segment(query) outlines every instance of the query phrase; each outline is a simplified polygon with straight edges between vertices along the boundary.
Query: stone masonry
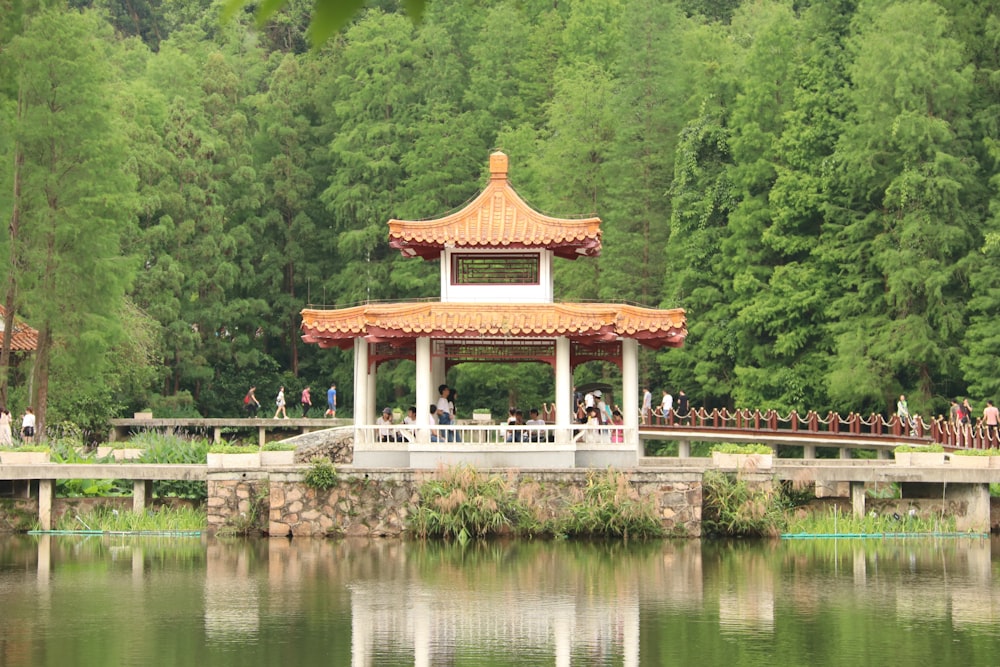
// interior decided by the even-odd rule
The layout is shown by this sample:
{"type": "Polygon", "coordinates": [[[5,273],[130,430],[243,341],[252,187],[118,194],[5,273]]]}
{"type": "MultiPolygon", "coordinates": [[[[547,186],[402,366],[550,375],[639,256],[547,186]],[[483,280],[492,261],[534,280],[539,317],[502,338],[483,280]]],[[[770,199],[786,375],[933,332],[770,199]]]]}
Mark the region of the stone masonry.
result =
{"type": "MultiPolygon", "coordinates": [[[[436,475],[435,471],[395,470],[340,470],[337,486],[321,492],[303,484],[304,471],[218,472],[209,478],[208,519],[210,530],[217,530],[234,522],[245,522],[254,510],[255,498],[263,500],[266,491],[267,516],[260,528],[272,537],[303,536],[401,536],[405,534],[408,513],[418,504],[420,484],[436,475]]],[[[629,485],[640,498],[652,501],[669,535],[697,537],[701,534],[702,487],[699,474],[662,473],[630,470],[626,472],[629,485]]],[[[582,500],[589,472],[582,470],[558,471],[479,471],[483,475],[498,474],[506,477],[514,493],[542,516],[554,516],[571,503],[582,500]]]]}

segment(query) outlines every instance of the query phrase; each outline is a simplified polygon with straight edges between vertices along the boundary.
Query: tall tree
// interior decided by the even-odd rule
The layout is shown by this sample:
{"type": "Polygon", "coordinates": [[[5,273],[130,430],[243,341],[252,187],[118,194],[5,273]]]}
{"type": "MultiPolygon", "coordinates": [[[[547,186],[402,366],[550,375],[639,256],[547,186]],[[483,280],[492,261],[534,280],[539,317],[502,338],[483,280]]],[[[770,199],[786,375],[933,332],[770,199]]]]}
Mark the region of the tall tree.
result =
{"type": "Polygon", "coordinates": [[[120,239],[132,213],[134,178],[120,167],[129,157],[116,116],[107,45],[110,41],[106,25],[93,13],[45,11],[32,18],[21,36],[12,41],[9,55],[16,66],[20,102],[13,129],[20,153],[19,241],[13,252],[20,254],[22,272],[17,297],[26,317],[40,330],[33,374],[33,397],[40,430],[44,430],[52,356],[60,353],[80,378],[107,363],[106,352],[122,333],[118,320],[124,291],[133,274],[133,263],[121,254],[120,239]]]}

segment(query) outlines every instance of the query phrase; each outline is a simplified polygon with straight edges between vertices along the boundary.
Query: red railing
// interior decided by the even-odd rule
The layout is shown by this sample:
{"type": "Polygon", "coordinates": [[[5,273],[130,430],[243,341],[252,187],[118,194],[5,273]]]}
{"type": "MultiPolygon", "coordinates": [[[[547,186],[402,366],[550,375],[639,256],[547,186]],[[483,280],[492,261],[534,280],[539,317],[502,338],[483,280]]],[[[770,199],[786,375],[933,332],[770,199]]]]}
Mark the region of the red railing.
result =
{"type": "Polygon", "coordinates": [[[852,412],[845,417],[833,411],[821,418],[814,410],[800,416],[795,410],[783,417],[774,410],[740,409],[731,412],[724,408],[708,410],[702,408],[690,410],[687,414],[679,415],[673,410],[665,420],[658,410],[653,412],[650,427],[688,427],[768,432],[787,430],[797,432],[884,436],[919,439],[941,444],[948,448],[973,449],[1000,448],[1000,437],[996,429],[990,430],[983,425],[953,425],[942,419],[937,419],[928,424],[920,417],[913,418],[908,425],[894,415],[887,419],[877,412],[867,416],[852,412]]]}

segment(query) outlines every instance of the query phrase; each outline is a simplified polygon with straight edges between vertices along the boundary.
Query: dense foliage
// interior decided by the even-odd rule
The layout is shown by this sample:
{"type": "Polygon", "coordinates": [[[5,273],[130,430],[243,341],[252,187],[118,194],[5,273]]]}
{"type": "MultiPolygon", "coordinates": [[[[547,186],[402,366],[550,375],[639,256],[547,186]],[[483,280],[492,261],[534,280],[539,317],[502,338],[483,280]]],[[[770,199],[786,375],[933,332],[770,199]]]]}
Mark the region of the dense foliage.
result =
{"type": "MultiPolygon", "coordinates": [[[[685,348],[642,355],[641,382],[686,391],[694,405],[883,412],[904,392],[914,413],[941,413],[949,396],[997,397],[1000,293],[993,274],[1000,251],[1000,22],[988,3],[959,0],[737,0],[430,1],[416,24],[393,0],[372,3],[319,49],[309,48],[310,1],[291,0],[260,28],[246,13],[220,24],[217,3],[152,0],[127,6],[105,0],[0,2],[0,213],[7,231],[0,245],[2,304],[40,330],[40,351],[10,374],[0,356],[0,395],[16,412],[33,403],[42,423],[72,420],[94,429],[110,415],[174,403],[206,416],[238,415],[253,383],[266,415],[281,384],[294,414],[299,390],[309,384],[318,407],[330,382],[337,382],[342,411],[351,405],[352,355],[301,344],[298,313],[306,305],[437,296],[438,264],[402,257],[387,245],[387,219],[435,217],[460,205],[482,188],[489,152],[508,152],[514,185],[536,208],[556,215],[599,214],[605,222],[602,258],[558,263],[556,298],[621,300],[688,310],[690,334],[685,348]]],[[[510,401],[524,407],[552,400],[552,370],[541,364],[511,367],[464,364],[451,370],[449,382],[459,387],[459,414],[481,406],[503,415],[510,401]]],[[[411,362],[380,367],[377,404],[406,406],[415,398],[411,362]]],[[[578,371],[576,382],[614,379],[616,369],[593,364],[578,371]]]]}

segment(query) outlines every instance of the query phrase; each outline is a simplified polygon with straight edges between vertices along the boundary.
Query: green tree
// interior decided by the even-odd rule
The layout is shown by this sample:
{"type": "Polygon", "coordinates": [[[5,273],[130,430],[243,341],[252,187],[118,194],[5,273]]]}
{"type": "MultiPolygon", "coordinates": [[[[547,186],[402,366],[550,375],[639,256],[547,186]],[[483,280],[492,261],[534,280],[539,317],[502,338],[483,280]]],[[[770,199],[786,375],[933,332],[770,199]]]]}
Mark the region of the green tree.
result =
{"type": "Polygon", "coordinates": [[[56,363],[78,378],[88,377],[107,367],[109,348],[124,334],[118,318],[125,290],[134,272],[134,262],[120,253],[121,238],[133,214],[135,178],[120,166],[129,158],[116,110],[111,68],[108,63],[110,38],[105,24],[92,12],[44,11],[30,19],[22,35],[12,40],[9,57],[16,67],[19,103],[12,125],[21,187],[14,205],[18,210],[19,228],[8,249],[19,261],[20,274],[12,302],[39,331],[30,398],[43,432],[49,396],[50,371],[56,363]]]}

